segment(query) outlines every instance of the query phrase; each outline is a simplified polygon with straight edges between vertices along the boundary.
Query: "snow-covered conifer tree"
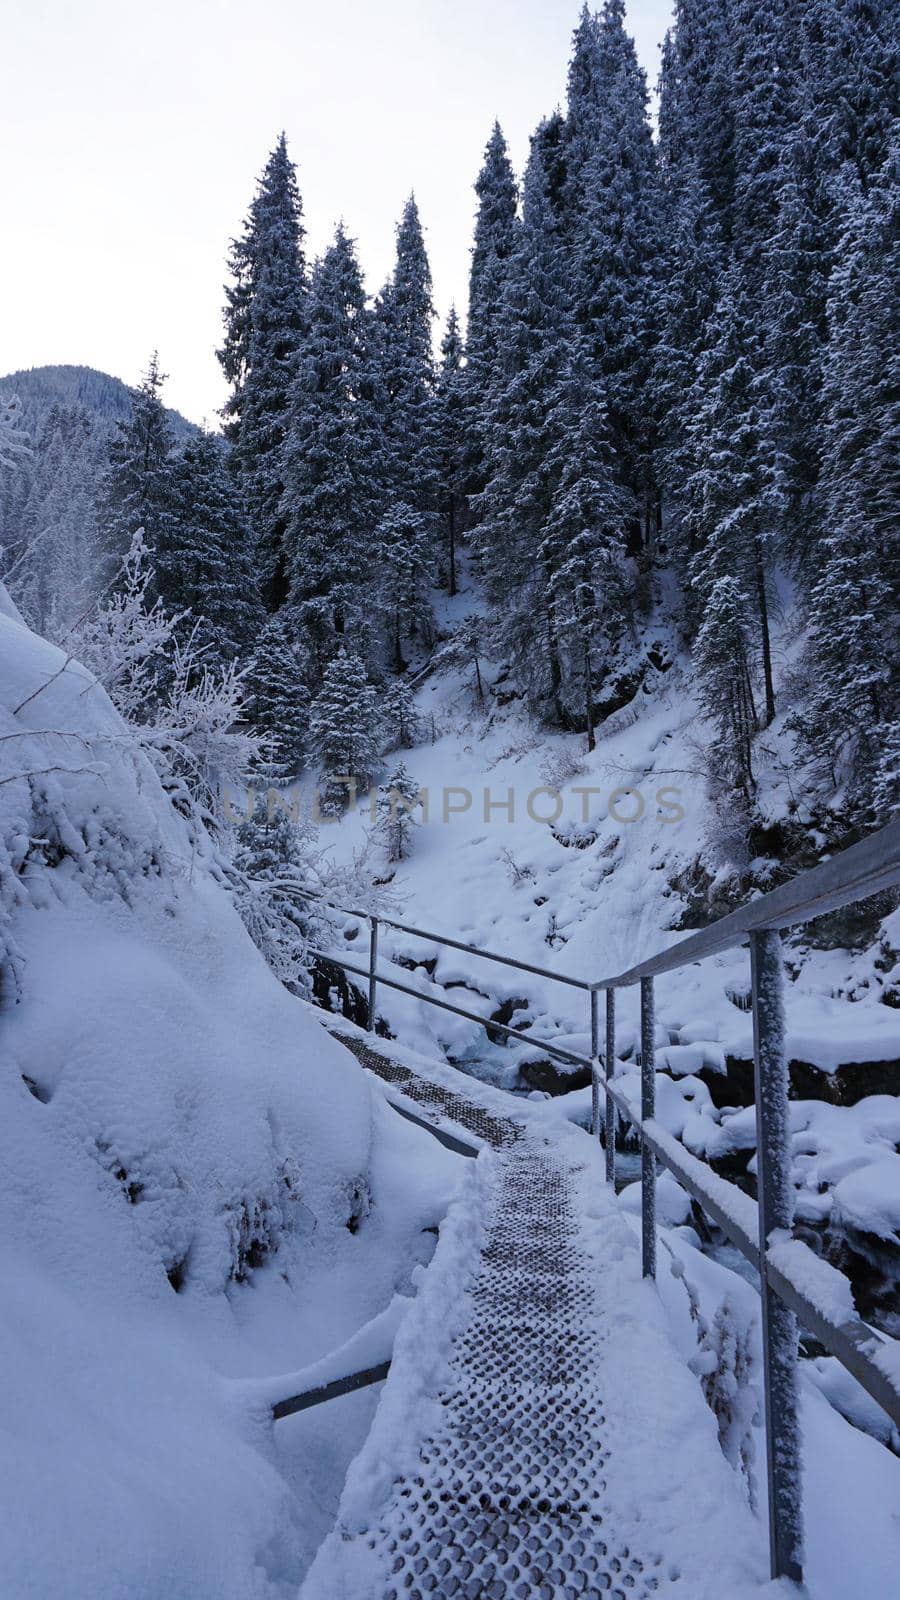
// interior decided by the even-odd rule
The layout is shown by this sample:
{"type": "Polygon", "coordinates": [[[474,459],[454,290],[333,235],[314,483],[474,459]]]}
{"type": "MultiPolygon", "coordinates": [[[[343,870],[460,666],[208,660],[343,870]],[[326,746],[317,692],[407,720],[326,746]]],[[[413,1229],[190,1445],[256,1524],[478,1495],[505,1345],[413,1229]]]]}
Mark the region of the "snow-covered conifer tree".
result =
{"type": "Polygon", "coordinates": [[[439,511],[444,525],[446,555],[441,560],[447,592],[452,598],[457,592],[458,547],[466,516],[466,454],[467,376],[463,361],[464,347],[455,306],[451,306],[441,346],[441,360],[435,393],[437,466],[439,478],[439,511]]]}
{"type": "Polygon", "coordinates": [[[606,0],[598,20],[583,11],[570,70],[565,149],[565,216],[573,254],[570,265],[574,316],[605,397],[618,473],[632,495],[635,517],[630,536],[635,550],[655,543],[658,515],[655,475],[656,407],[652,382],[661,214],[656,160],[647,111],[647,88],[632,41],[624,28],[624,0],[606,0]]]}
{"type": "Polygon", "coordinates": [[[160,395],[164,378],[154,351],[146,375],[135,392],[130,418],[119,423],[109,447],[109,466],[99,488],[99,531],[113,571],[130,549],[135,532],[141,528],[152,559],[157,546],[165,546],[172,538],[172,455],[175,443],[160,395]]]}
{"type": "Polygon", "coordinates": [[[389,498],[404,501],[422,515],[435,518],[438,496],[438,468],[432,339],[433,309],[431,276],[416,200],[410,196],[397,229],[397,251],[394,269],[376,304],[373,332],[377,362],[383,450],[382,465],[384,488],[389,498]]]}
{"type": "Polygon", "coordinates": [[[242,682],[243,712],[264,740],[264,769],[277,779],[295,779],[304,764],[309,726],[309,695],[304,681],[306,664],[296,644],[296,630],[284,610],[267,618],[250,657],[242,682]]]}
{"type": "Polygon", "coordinates": [[[223,664],[246,651],[263,625],[263,609],[256,590],[256,575],[250,531],[235,481],[228,471],[220,440],[205,432],[185,445],[172,462],[171,517],[165,536],[158,541],[155,553],[156,589],[169,609],[188,612],[199,643],[206,647],[206,660],[223,664]]]}
{"type": "Polygon", "coordinates": [[[705,712],[716,728],[716,737],[710,753],[710,769],[717,774],[717,782],[737,788],[748,801],[753,791],[752,739],[757,727],[751,677],[751,655],[746,621],[747,603],[735,578],[723,575],[714,582],[705,607],[702,624],[694,642],[694,663],[700,700],[705,712]]]}
{"type": "Polygon", "coordinates": [[[416,633],[427,641],[431,633],[433,619],[428,591],[432,570],[432,547],[429,522],[425,515],[402,500],[391,504],[382,517],[375,532],[371,556],[372,568],[370,584],[384,617],[384,636],[392,668],[397,673],[405,671],[404,641],[416,633]]]}
{"type": "Polygon", "coordinates": [[[380,696],[380,716],[386,750],[411,747],[420,740],[422,729],[422,719],[416,706],[413,691],[405,678],[397,677],[389,679],[380,696]]]}
{"type": "Polygon", "coordinates": [[[393,771],[386,784],[379,788],[377,805],[378,813],[378,827],[385,840],[389,860],[393,863],[398,863],[408,858],[412,850],[414,834],[420,819],[416,816],[420,786],[401,760],[393,771]]]}
{"type": "Polygon", "coordinates": [[[355,635],[365,602],[361,573],[367,570],[372,537],[383,507],[383,456],[380,418],[376,406],[371,340],[372,327],[353,243],[341,227],[332,246],[314,266],[308,300],[308,331],[292,397],[284,467],[286,485],[283,503],[291,608],[309,644],[312,667],[310,687],[317,690],[325,669],[341,640],[355,635]]]}
{"type": "Polygon", "coordinates": [[[226,289],[225,338],[218,357],[233,390],[225,408],[226,425],[256,547],[261,579],[271,606],[282,603],[286,595],[282,455],[289,408],[289,393],[296,371],[305,322],[305,273],[302,210],[295,168],[289,157],[283,132],[265,167],[239,239],[234,240],[228,264],[233,283],[226,289]]]}
{"type": "Polygon", "coordinates": [[[766,726],[775,718],[775,704],[769,615],[771,571],[777,552],[777,532],[780,520],[779,488],[769,395],[758,382],[760,335],[737,268],[727,278],[719,305],[709,325],[709,343],[700,360],[690,400],[694,411],[689,426],[695,470],[685,488],[691,504],[687,516],[694,553],[689,574],[698,596],[705,604],[718,580],[726,576],[736,580],[755,621],[754,629],[763,676],[766,726]]]}
{"type": "Polygon", "coordinates": [[[476,494],[484,488],[486,479],[483,458],[487,443],[483,433],[487,425],[488,394],[502,348],[498,336],[498,320],[505,288],[507,265],[516,240],[518,192],[507,144],[499,123],[495,123],[485,150],[483,165],[475,185],[478,204],[470,271],[466,352],[465,385],[467,409],[465,435],[465,479],[469,493],[476,494]]]}
{"type": "Polygon", "coordinates": [[[317,758],[326,783],[323,809],[340,810],[346,806],[350,790],[347,786],[354,783],[360,788],[371,779],[377,760],[378,722],[374,687],[369,683],[362,661],[342,645],[326,670],[321,690],[311,706],[309,724],[309,740],[311,751],[317,758]]]}

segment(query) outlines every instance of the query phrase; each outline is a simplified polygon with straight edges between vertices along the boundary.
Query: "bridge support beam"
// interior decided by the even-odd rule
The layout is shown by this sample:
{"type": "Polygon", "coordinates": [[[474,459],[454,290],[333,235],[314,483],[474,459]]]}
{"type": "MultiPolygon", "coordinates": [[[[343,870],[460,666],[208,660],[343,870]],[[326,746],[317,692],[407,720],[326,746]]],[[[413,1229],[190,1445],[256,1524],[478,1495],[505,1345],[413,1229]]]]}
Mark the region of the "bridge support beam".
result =
{"type": "Polygon", "coordinates": [[[789,1073],[786,1052],[781,938],[776,930],[759,930],[750,934],[753,1014],[758,1178],[759,1253],[761,1284],[770,1559],[771,1577],[802,1581],[802,1532],[800,1438],[797,1383],[797,1326],[795,1317],[768,1282],[767,1250],[774,1233],[791,1231],[793,1220],[789,1115],[789,1073]]]}
{"type": "Polygon", "coordinates": [[[614,987],[606,989],[605,1050],[604,1064],[607,1087],[605,1099],[605,1140],[606,1174],[607,1181],[615,1190],[616,1174],[616,1153],[617,1109],[609,1089],[615,1071],[615,1035],[616,993],[614,987]]]}
{"type": "MultiPolygon", "coordinates": [[[[655,1023],[654,982],[652,977],[641,978],[641,1118],[643,1123],[655,1118],[655,1023]]],[[[642,1217],[642,1276],[656,1278],[656,1155],[649,1142],[642,1138],[641,1147],[642,1217]]]]}
{"type": "Polygon", "coordinates": [[[376,988],[377,982],[376,975],[378,940],[378,919],[374,916],[370,916],[369,980],[368,989],[368,1031],[374,1034],[376,1025],[376,988]]]}
{"type": "Polygon", "coordinates": [[[599,1057],[599,1017],[598,1013],[599,993],[596,989],[591,989],[590,996],[591,1079],[592,1097],[592,1113],[591,1130],[593,1137],[600,1139],[600,1080],[599,1057]]]}

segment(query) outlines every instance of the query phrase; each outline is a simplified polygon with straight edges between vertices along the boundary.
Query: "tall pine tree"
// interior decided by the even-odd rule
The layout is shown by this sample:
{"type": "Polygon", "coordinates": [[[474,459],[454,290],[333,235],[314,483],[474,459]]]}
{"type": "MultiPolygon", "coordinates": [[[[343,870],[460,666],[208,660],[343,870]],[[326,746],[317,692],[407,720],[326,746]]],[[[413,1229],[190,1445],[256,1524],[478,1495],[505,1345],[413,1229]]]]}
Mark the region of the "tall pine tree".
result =
{"type": "Polygon", "coordinates": [[[466,462],[467,374],[463,363],[464,347],[455,306],[451,306],[441,347],[441,361],[435,393],[435,429],[439,486],[439,511],[445,534],[445,554],[441,559],[442,579],[451,598],[457,594],[458,558],[459,544],[466,518],[466,462]]]}
{"type": "Polygon", "coordinates": [[[136,531],[141,527],[153,562],[157,548],[170,540],[172,528],[172,489],[174,440],[161,398],[162,385],[165,380],[154,351],[146,375],[134,394],[130,418],[120,422],[110,444],[108,467],[99,488],[99,516],[100,532],[112,574],[127,554],[136,531]]]}
{"type": "Polygon", "coordinates": [[[377,719],[375,693],[360,659],[341,645],[326,671],[321,689],[311,707],[309,728],[310,748],[317,758],[326,781],[323,809],[337,812],[346,806],[354,784],[361,789],[372,777],[377,760],[377,719]]]}
{"type": "Polygon", "coordinates": [[[165,535],[155,546],[155,589],[170,612],[186,611],[207,660],[222,666],[242,655],[257,637],[265,615],[256,591],[251,539],[239,492],[228,470],[222,443],[209,433],[202,433],[183,447],[172,463],[171,512],[165,535]]]}
{"type": "Polygon", "coordinates": [[[288,416],[290,388],[296,372],[305,323],[305,274],[302,209],[295,168],[289,157],[283,132],[265,167],[239,239],[234,240],[228,264],[233,282],[226,288],[225,339],[218,356],[233,391],[223,411],[258,556],[262,584],[271,607],[283,603],[287,590],[284,532],[282,454],[288,416]]]}
{"type": "Polygon", "coordinates": [[[466,393],[467,401],[465,478],[469,494],[477,494],[485,487],[486,475],[483,462],[487,444],[485,434],[489,390],[493,383],[499,350],[498,333],[508,265],[518,235],[518,192],[507,144],[499,123],[495,123],[485,151],[484,162],[475,185],[478,204],[470,271],[466,351],[466,393]]]}
{"type": "Polygon", "coordinates": [[[384,505],[384,472],[381,416],[375,401],[377,387],[372,350],[372,324],[353,243],[341,226],[333,244],[313,269],[308,301],[308,328],[303,355],[291,395],[291,409],[284,458],[285,489],[282,506],[292,616],[308,638],[312,675],[309,688],[317,693],[323,674],[340,641],[356,632],[365,608],[364,578],[371,541],[384,505]]]}
{"type": "Polygon", "coordinates": [[[436,517],[438,493],[437,437],[435,433],[432,282],[417,205],[413,196],[408,198],[397,232],[397,254],[393,274],[381,293],[375,310],[374,331],[382,412],[384,486],[388,496],[401,499],[426,517],[436,517]]]}

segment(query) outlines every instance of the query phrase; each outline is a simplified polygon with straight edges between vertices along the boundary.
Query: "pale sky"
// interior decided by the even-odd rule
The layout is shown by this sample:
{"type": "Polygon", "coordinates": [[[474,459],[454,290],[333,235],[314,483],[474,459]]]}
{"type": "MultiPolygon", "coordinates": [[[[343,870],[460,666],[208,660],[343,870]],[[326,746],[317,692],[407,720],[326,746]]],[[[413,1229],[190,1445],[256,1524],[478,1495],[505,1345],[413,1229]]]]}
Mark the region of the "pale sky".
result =
{"type": "MultiPolygon", "coordinates": [[[[453,299],[464,312],[475,197],[472,188],[494,117],[504,126],[518,172],[526,159],[530,131],[563,98],[570,41],[581,0],[346,0],[330,6],[319,0],[25,0],[0,0],[0,220],[0,373],[49,363],[83,363],[136,382],[154,346],[169,377],[164,398],[191,418],[213,422],[226,393],[217,360],[228,239],[238,231],[259,172],[282,127],[298,170],[311,258],[325,247],[340,216],[355,238],[371,293],[390,271],[396,222],[410,189],[418,196],[441,317],[453,299]]],[[[627,17],[652,88],[657,80],[659,46],[670,17],[671,0],[630,0],[627,17]]]]}

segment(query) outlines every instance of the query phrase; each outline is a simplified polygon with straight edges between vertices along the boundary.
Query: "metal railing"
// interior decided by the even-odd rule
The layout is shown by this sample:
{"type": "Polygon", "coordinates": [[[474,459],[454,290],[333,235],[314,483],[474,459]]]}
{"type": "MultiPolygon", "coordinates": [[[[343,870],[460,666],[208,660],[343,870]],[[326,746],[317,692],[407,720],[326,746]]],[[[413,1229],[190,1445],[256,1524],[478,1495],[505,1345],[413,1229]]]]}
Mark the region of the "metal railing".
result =
{"type": "Polygon", "coordinates": [[[310,947],[307,954],[321,961],[333,963],[345,971],[363,979],[367,985],[367,1014],[370,1031],[375,1027],[378,984],[477,1024],[489,1033],[499,1033],[505,1038],[514,1039],[563,1063],[593,1070],[595,1076],[599,1063],[598,1040],[598,998],[603,985],[563,974],[447,936],[406,924],[394,919],[338,904],[313,893],[297,889],[290,885],[278,885],[282,892],[315,901],[369,925],[369,949],[367,966],[354,964],[341,953],[310,947]],[[391,928],[430,943],[445,946],[520,971],[544,978],[587,993],[590,1001],[591,1058],[534,1036],[524,1029],[518,1029],[467,1009],[378,972],[379,928],[391,928]]]}
{"type": "Polygon", "coordinates": [[[793,1200],[781,932],[900,884],[900,822],[899,818],[880,831],[642,963],[613,976],[589,983],[390,919],[338,906],[334,909],[370,922],[369,966],[356,966],[332,952],[310,952],[368,981],[368,1023],[374,1030],[378,982],[537,1048],[562,1061],[592,1068],[592,1135],[604,1138],[607,1180],[616,1183],[616,1115],[622,1114],[637,1131],[641,1149],[641,1230],[643,1275],[656,1277],[656,1164],[667,1168],[760,1273],[770,1559],[771,1576],[802,1580],[802,1525],[798,1372],[798,1321],[844,1365],[900,1427],[900,1364],[896,1360],[896,1343],[857,1318],[836,1309],[835,1283],[847,1290],[846,1280],[800,1241],[792,1240],[793,1200]],[[747,942],[750,947],[758,1174],[756,1202],[693,1155],[655,1120],[655,1030],[654,979],[747,942]],[[590,1003],[591,1059],[587,1059],[389,978],[377,970],[379,924],[588,992],[590,1003]],[[641,1002],[641,1100],[639,1113],[614,1082],[616,992],[639,984],[641,1002]],[[599,993],[606,994],[605,1041],[600,1064],[599,993]]]}

